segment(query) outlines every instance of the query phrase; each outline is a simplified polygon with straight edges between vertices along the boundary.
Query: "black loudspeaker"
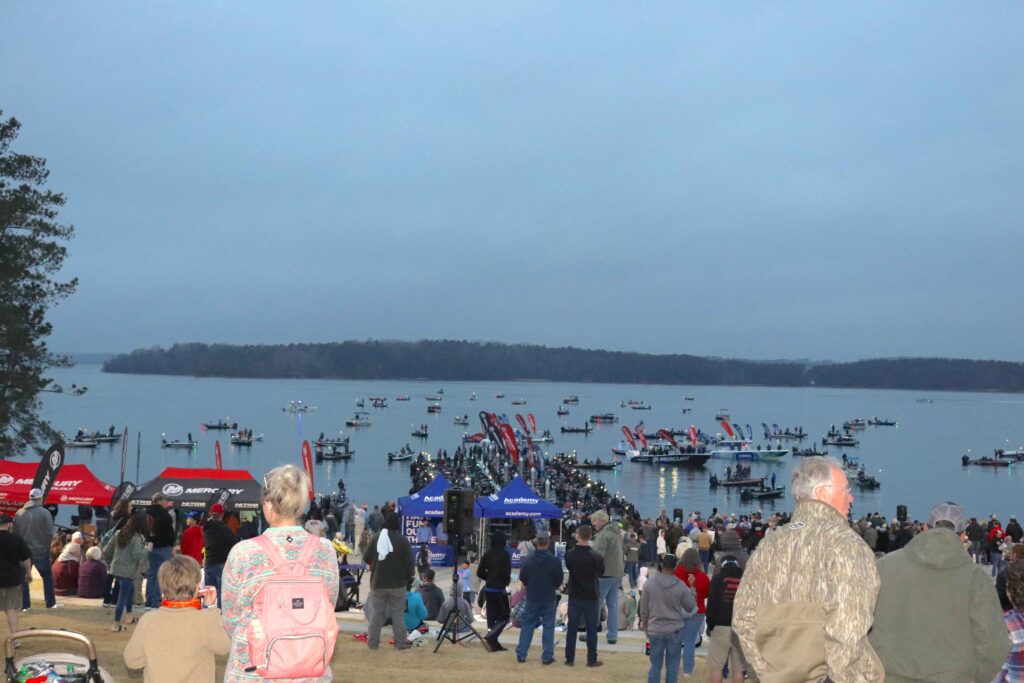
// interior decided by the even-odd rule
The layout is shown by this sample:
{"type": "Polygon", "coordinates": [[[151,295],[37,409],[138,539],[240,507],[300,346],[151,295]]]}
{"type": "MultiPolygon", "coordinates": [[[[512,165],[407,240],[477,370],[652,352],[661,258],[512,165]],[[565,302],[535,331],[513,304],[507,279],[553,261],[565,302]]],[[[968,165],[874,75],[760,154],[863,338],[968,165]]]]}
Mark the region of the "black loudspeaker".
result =
{"type": "Polygon", "coordinates": [[[682,508],[673,508],[673,520],[683,520],[683,512],[684,512],[682,508]]]}
{"type": "Polygon", "coordinates": [[[444,519],[446,532],[450,537],[457,535],[465,538],[473,533],[475,493],[472,489],[464,488],[451,488],[446,491],[444,495],[445,514],[444,519]]]}
{"type": "Polygon", "coordinates": [[[908,521],[908,510],[906,505],[897,505],[896,511],[897,521],[904,522],[908,521]]]}

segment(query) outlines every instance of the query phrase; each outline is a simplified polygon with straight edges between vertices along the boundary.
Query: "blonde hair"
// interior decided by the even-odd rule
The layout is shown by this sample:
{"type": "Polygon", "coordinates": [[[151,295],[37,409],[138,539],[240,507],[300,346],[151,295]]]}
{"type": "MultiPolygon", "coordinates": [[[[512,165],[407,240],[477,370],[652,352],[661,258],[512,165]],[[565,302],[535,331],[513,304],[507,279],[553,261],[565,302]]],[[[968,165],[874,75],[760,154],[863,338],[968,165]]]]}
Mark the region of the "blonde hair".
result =
{"type": "Polygon", "coordinates": [[[158,571],[158,581],[161,592],[165,599],[177,601],[189,600],[195,597],[197,588],[201,577],[201,571],[199,565],[195,559],[186,555],[176,555],[162,564],[158,571]]]}
{"type": "Polygon", "coordinates": [[[286,464],[273,469],[264,476],[264,501],[269,502],[277,515],[286,519],[296,519],[305,512],[308,502],[309,480],[307,474],[303,470],[292,464],[286,464]]]}

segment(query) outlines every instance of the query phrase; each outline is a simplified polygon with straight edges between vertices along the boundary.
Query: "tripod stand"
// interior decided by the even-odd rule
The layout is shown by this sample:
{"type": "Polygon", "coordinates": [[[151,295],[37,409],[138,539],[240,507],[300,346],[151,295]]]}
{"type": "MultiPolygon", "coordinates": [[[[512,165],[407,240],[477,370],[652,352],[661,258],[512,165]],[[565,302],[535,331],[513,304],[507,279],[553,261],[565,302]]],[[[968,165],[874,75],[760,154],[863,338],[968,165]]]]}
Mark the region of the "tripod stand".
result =
{"type": "Polygon", "coordinates": [[[446,640],[454,644],[467,639],[475,638],[481,641],[485,649],[491,649],[472,625],[471,620],[466,618],[465,613],[472,614],[472,608],[466,600],[462,598],[460,593],[458,571],[462,545],[460,537],[451,534],[450,539],[454,548],[454,560],[451,593],[441,609],[450,608],[440,631],[437,636],[434,652],[435,654],[446,640]]]}

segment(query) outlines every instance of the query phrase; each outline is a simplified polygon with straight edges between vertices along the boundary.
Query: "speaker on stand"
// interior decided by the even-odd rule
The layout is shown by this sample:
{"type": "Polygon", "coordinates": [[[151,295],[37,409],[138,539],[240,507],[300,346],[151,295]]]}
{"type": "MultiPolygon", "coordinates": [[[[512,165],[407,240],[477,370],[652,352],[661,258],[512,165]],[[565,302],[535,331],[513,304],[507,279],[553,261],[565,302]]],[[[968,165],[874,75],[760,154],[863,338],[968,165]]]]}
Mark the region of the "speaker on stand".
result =
{"type": "Polygon", "coordinates": [[[443,642],[448,641],[454,644],[466,639],[475,637],[490,651],[490,646],[473,627],[471,621],[464,616],[464,611],[472,615],[472,607],[461,597],[458,573],[460,558],[464,544],[473,535],[475,492],[468,488],[450,488],[444,494],[444,523],[449,542],[452,546],[454,559],[451,594],[442,607],[442,610],[451,605],[438,636],[434,651],[436,653],[443,642]]]}

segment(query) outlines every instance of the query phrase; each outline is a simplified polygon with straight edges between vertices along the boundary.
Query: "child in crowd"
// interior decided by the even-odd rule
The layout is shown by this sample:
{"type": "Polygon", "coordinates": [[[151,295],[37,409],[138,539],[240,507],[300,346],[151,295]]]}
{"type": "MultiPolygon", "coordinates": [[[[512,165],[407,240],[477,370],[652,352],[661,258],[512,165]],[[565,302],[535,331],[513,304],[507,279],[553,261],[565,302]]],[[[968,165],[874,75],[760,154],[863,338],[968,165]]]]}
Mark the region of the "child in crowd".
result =
{"type": "Polygon", "coordinates": [[[201,570],[194,558],[179,554],[162,564],[158,572],[158,580],[163,598],[161,609],[149,612],[141,618],[124,651],[124,659],[127,666],[133,669],[144,669],[144,682],[149,683],[212,683],[215,679],[215,655],[227,655],[231,642],[221,623],[221,616],[214,589],[200,589],[201,570]]]}
{"type": "Polygon", "coordinates": [[[474,603],[473,579],[469,561],[464,561],[461,568],[458,572],[459,579],[462,592],[462,597],[471,607],[474,603]]]}

